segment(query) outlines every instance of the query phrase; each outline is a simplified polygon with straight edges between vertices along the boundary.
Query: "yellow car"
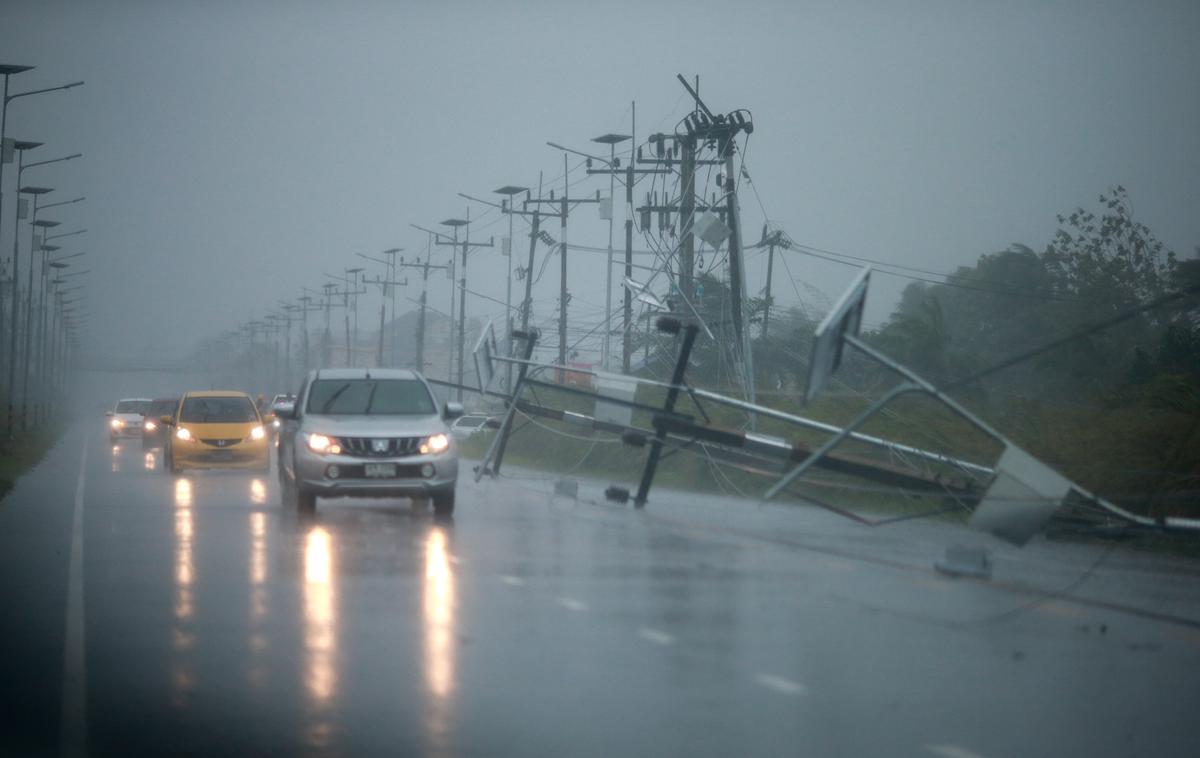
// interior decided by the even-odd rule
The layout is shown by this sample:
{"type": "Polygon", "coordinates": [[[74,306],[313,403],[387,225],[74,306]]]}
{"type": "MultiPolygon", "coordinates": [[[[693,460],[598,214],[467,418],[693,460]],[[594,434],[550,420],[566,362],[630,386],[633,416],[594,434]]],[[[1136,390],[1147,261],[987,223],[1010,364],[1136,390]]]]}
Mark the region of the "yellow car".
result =
{"type": "Polygon", "coordinates": [[[253,401],[246,393],[229,391],[187,392],[182,398],[174,416],[162,416],[160,421],[171,428],[165,453],[165,463],[170,472],[177,473],[186,468],[233,468],[265,471],[269,469],[268,437],[263,421],[253,401]]]}

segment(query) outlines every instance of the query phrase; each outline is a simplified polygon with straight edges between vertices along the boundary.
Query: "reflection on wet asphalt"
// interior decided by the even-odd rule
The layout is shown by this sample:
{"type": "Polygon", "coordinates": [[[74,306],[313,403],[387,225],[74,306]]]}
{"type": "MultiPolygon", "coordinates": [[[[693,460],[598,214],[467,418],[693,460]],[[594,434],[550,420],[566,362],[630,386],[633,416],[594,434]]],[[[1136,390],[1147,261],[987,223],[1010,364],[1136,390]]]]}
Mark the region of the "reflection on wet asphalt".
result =
{"type": "MultiPolygon", "coordinates": [[[[998,624],[976,621],[1030,601],[1026,591],[941,579],[927,569],[943,544],[940,527],[915,526],[885,534],[847,527],[820,513],[661,491],[644,514],[589,501],[600,485],[583,487],[580,501],[552,497],[546,477],[513,470],[514,479],[474,484],[464,472],[456,518],[443,523],[407,501],[321,501],[315,515],[303,516],[281,506],[275,473],[196,472],[174,477],[161,470],[161,452],[128,443],[109,447],[88,436],[94,451],[85,471],[86,734],[93,754],[582,755],[1015,755],[1177,753],[1186,743],[1186,715],[1200,693],[1191,674],[1200,660],[1200,633],[1186,625],[1067,601],[1046,603],[998,624]]],[[[28,561],[51,561],[28,537],[41,516],[17,491],[0,513],[1,543],[28,561]]],[[[56,753],[57,720],[5,723],[10,745],[56,753]]],[[[40,475],[49,493],[79,465],[78,444],[57,450],[40,475]]],[[[27,691],[9,685],[3,706],[47,686],[32,663],[9,662],[1,673],[29,682],[27,691]]],[[[9,647],[32,644],[22,626],[4,622],[9,647]]],[[[1134,596],[1114,577],[1096,579],[1124,602],[1134,596]]],[[[1195,593],[1181,590],[1175,602],[1195,612],[1195,593]]]]}

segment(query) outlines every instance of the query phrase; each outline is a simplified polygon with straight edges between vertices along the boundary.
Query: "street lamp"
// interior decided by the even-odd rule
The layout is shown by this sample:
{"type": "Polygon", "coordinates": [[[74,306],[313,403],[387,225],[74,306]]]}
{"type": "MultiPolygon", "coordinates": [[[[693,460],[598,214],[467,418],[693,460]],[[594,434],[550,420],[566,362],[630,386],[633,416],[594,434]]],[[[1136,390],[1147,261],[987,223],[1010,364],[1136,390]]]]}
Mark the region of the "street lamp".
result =
{"type": "MultiPolygon", "coordinates": [[[[0,146],[5,145],[6,135],[7,108],[10,101],[20,98],[55,91],[64,90],[83,85],[83,81],[73,82],[65,85],[22,92],[14,94],[8,94],[10,76],[30,70],[35,67],[29,66],[6,64],[0,64],[0,74],[4,74],[4,94],[2,106],[0,106],[0,146]]],[[[3,167],[4,161],[0,158],[0,188],[3,183],[3,167]]],[[[0,192],[0,218],[2,218],[2,192],[0,192]]]]}
{"type": "MultiPolygon", "coordinates": [[[[15,394],[17,354],[18,286],[19,250],[18,240],[19,236],[15,228],[14,232],[12,285],[11,289],[12,297],[10,316],[10,334],[8,378],[9,416],[11,420],[13,406],[13,399],[15,394]]],[[[40,196],[52,192],[52,188],[32,186],[19,187],[20,194],[29,194],[34,196],[34,216],[36,219],[37,205],[40,196]]]]}

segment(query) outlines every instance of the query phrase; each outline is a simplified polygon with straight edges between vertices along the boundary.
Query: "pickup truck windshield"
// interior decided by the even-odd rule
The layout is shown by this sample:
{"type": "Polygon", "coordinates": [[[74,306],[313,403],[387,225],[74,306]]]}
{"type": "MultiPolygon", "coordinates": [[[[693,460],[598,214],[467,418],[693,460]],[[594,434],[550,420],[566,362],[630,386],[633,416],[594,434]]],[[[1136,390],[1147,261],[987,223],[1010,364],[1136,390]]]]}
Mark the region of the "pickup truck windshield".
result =
{"type": "Polygon", "coordinates": [[[424,384],[417,380],[389,379],[314,380],[309,392],[306,411],[313,414],[384,415],[431,415],[437,413],[436,404],[424,384]]]}

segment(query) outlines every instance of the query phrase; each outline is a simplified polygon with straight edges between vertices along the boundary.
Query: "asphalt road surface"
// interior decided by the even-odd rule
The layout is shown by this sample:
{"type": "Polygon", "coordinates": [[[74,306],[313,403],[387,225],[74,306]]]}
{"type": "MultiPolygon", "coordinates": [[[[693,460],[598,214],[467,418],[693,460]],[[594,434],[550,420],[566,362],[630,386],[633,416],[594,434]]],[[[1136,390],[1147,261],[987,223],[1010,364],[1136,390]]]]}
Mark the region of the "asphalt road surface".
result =
{"type": "Polygon", "coordinates": [[[454,522],[442,523],[405,501],[320,501],[316,515],[303,517],[281,505],[275,476],[215,472],[173,477],[161,469],[161,454],[134,443],[111,446],[99,417],[79,424],[0,504],[0,752],[7,754],[590,756],[1196,756],[1200,740],[1193,725],[1200,702],[1200,564],[1175,557],[1040,540],[1019,551],[952,526],[921,521],[872,530],[819,510],[655,489],[644,513],[602,503],[602,482],[582,481],[578,499],[553,495],[548,475],[513,469],[506,478],[477,485],[463,472],[454,522]],[[945,578],[932,569],[947,544],[985,544],[994,548],[995,574],[991,582],[945,578]]]}

